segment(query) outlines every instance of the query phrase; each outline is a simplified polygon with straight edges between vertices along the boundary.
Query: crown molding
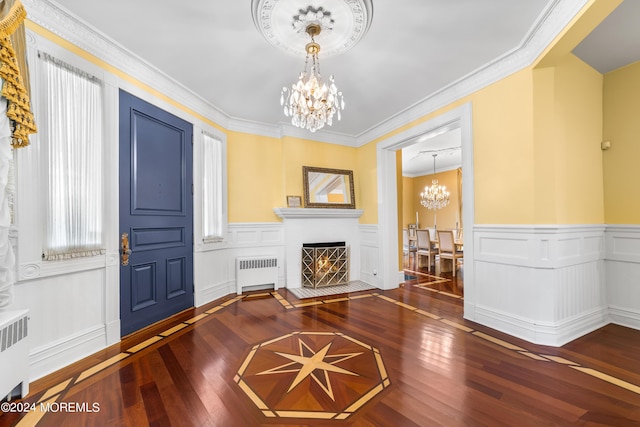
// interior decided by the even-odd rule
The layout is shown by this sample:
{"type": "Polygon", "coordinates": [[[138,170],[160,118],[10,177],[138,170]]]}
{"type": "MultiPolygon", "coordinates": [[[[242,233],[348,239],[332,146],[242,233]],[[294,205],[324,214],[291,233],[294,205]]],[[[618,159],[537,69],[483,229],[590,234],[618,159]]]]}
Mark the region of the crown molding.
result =
{"type": "Polygon", "coordinates": [[[324,130],[320,130],[313,133],[305,129],[299,128],[287,123],[282,122],[276,125],[273,125],[236,118],[231,118],[228,122],[227,130],[231,131],[240,132],[269,137],[276,138],[290,137],[345,146],[356,147],[356,139],[352,136],[346,134],[324,130]]]}
{"type": "Polygon", "coordinates": [[[519,46],[448,85],[356,136],[358,147],[366,144],[429,114],[504,78],[532,64],[570,22],[585,6],[590,0],[555,0],[547,6],[519,46]]]}
{"type": "Polygon", "coordinates": [[[83,50],[144,84],[149,86],[189,109],[203,116],[224,128],[228,127],[231,120],[230,116],[175,80],[84,21],[74,16],[61,6],[48,0],[21,0],[27,12],[27,19],[53,33],[83,50]]]}
{"type": "Polygon", "coordinates": [[[28,14],[28,19],[111,65],[144,84],[149,86],[189,109],[207,118],[224,129],[277,138],[285,136],[354,147],[360,147],[405,125],[421,118],[510,75],[532,64],[544,50],[583,8],[590,0],[555,0],[547,6],[536,23],[518,46],[495,60],[490,62],[358,135],[350,135],[322,130],[314,133],[283,123],[272,125],[232,117],[113,40],[76,17],[60,6],[48,0],[22,0],[28,14]]]}

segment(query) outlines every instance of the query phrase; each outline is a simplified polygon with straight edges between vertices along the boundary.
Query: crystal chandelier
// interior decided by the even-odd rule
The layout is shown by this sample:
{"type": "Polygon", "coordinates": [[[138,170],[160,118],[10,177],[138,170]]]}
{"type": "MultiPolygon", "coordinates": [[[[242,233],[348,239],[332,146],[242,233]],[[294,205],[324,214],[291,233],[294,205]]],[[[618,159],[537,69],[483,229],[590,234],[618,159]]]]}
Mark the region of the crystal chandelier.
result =
{"type": "Polygon", "coordinates": [[[304,70],[300,74],[297,83],[293,84],[290,89],[283,87],[280,101],[284,108],[284,115],[291,118],[291,122],[294,126],[307,129],[312,132],[322,128],[326,125],[332,125],[334,115],[337,111],[337,119],[341,120],[341,112],[344,108],[344,101],[342,93],[336,87],[333,76],[329,77],[328,85],[323,80],[320,73],[320,66],[318,56],[320,45],[316,43],[314,37],[320,34],[321,26],[317,23],[311,23],[306,26],[305,32],[311,37],[311,42],[306,45],[306,54],[304,70]],[[309,60],[311,58],[311,66],[308,72],[309,60]]]}
{"type": "MultiPolygon", "coordinates": [[[[450,193],[446,189],[446,187],[438,184],[438,180],[434,178],[432,181],[432,185],[425,187],[424,191],[420,195],[420,204],[430,210],[438,210],[448,205],[450,201],[449,197],[450,193]]],[[[436,160],[437,154],[433,154],[434,164],[434,176],[436,172],[436,160]]]]}

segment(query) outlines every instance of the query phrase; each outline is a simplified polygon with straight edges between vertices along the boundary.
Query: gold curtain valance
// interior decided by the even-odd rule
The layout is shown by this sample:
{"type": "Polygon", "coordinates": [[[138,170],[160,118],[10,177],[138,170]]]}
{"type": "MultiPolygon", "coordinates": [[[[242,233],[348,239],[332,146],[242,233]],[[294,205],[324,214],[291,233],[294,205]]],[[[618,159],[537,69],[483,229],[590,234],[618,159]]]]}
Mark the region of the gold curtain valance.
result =
{"type": "Polygon", "coordinates": [[[7,115],[11,122],[12,129],[12,147],[26,147],[29,143],[29,135],[37,132],[35,122],[31,108],[29,93],[29,76],[26,58],[24,20],[26,16],[26,12],[20,0],[5,0],[0,5],[0,77],[3,81],[1,93],[8,101],[7,110],[7,115]]]}

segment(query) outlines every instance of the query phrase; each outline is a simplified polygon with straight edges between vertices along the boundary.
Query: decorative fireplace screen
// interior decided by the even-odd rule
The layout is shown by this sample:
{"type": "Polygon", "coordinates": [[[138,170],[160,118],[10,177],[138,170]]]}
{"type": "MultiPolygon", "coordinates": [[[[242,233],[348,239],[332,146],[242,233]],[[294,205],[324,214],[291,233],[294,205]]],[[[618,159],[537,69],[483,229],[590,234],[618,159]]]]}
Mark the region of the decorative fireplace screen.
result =
{"type": "Polygon", "coordinates": [[[332,242],[328,243],[304,243],[302,249],[302,286],[315,288],[349,283],[349,258],[348,249],[344,242],[332,242]]]}

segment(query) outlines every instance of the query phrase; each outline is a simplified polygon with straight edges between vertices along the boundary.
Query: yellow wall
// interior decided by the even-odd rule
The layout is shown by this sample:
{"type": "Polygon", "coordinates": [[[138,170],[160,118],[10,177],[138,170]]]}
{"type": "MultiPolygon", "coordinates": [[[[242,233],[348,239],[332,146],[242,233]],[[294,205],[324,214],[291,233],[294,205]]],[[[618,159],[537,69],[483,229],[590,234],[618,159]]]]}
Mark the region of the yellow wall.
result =
{"type": "Polygon", "coordinates": [[[355,148],[332,144],[299,139],[285,136],[282,140],[283,170],[284,188],[286,194],[282,194],[282,198],[279,205],[271,206],[286,206],[285,195],[299,195],[303,197],[303,166],[309,166],[338,169],[354,170],[354,187],[356,195],[356,207],[359,207],[359,185],[355,185],[357,178],[355,171],[357,165],[355,148]]]}
{"type": "Polygon", "coordinates": [[[534,206],[533,191],[534,166],[531,161],[533,149],[532,96],[532,76],[530,68],[516,73],[468,97],[472,107],[473,120],[475,223],[482,224],[528,224],[534,222],[533,210],[534,206]]]}
{"type": "MultiPolygon", "coordinates": [[[[374,146],[383,140],[445,113],[466,103],[471,103],[472,109],[475,209],[475,222],[479,224],[534,223],[533,209],[534,167],[531,161],[533,150],[533,83],[532,70],[529,68],[516,73],[477,92],[371,142],[360,149],[372,150],[374,146]]],[[[400,221],[405,221],[404,217],[400,215],[400,221]]]]}
{"type": "MultiPolygon", "coordinates": [[[[280,139],[235,132],[228,132],[227,137],[228,202],[229,208],[229,222],[269,222],[278,221],[278,217],[273,213],[273,208],[286,206],[284,199],[283,159],[282,146],[280,139]]],[[[293,194],[302,194],[298,192],[293,194]]]]}
{"type": "Polygon", "coordinates": [[[279,220],[272,208],[286,206],[286,195],[303,196],[303,185],[302,166],[311,166],[350,170],[354,171],[354,181],[356,197],[356,208],[360,207],[359,197],[362,180],[359,176],[356,148],[289,137],[277,138],[267,137],[237,132],[228,132],[227,137],[228,163],[228,184],[229,222],[274,222],[279,220]]]}
{"type": "MultiPolygon", "coordinates": [[[[636,170],[631,163],[639,150],[632,140],[639,133],[634,124],[638,115],[638,65],[607,75],[604,85],[604,111],[598,93],[602,91],[602,77],[570,54],[571,50],[619,4],[622,0],[590,0],[584,9],[549,47],[534,66],[527,68],[404,126],[359,148],[346,147],[286,137],[280,139],[228,131],[229,222],[278,222],[272,208],[286,205],[286,195],[302,195],[302,165],[354,170],[356,206],[366,211],[359,222],[376,225],[378,218],[376,143],[440,115],[464,103],[471,102],[473,119],[475,224],[580,223],[637,223],[640,217],[640,202],[634,191],[636,170]],[[614,147],[604,155],[604,174],[598,145],[604,134],[604,139],[611,139],[614,147]]],[[[34,23],[27,21],[27,27],[105,69],[218,128],[216,124],[107,64],[34,23]]]]}
{"type": "Polygon", "coordinates": [[[554,66],[534,70],[534,116],[535,216],[535,223],[570,224],[587,224],[604,223],[604,210],[602,176],[602,153],[600,149],[602,134],[602,75],[570,53],[554,66]]]}
{"type": "Polygon", "coordinates": [[[467,102],[472,105],[475,218],[475,224],[594,224],[604,222],[604,208],[600,143],[602,136],[602,76],[570,53],[574,46],[613,10],[620,1],[593,0],[535,64],[505,78],[370,143],[374,144],[433,118],[467,102]]]}
{"type": "Polygon", "coordinates": [[[361,224],[378,224],[378,206],[377,163],[376,144],[368,144],[356,150],[357,166],[354,175],[354,181],[357,195],[356,196],[357,203],[356,207],[365,211],[359,220],[361,224]]]}
{"type": "Polygon", "coordinates": [[[418,212],[419,216],[419,224],[420,228],[429,228],[434,227],[434,213],[438,229],[456,229],[456,222],[459,222],[458,213],[458,200],[457,169],[443,172],[405,179],[411,181],[411,191],[408,195],[406,191],[404,197],[410,199],[403,202],[410,205],[411,212],[410,219],[413,224],[415,221],[415,213],[418,212]],[[450,203],[445,207],[435,212],[420,205],[419,196],[426,186],[430,186],[434,178],[438,180],[438,184],[445,186],[450,195],[450,203]]]}
{"type": "Polygon", "coordinates": [[[402,205],[402,216],[400,222],[402,228],[407,228],[409,224],[414,224],[416,221],[416,217],[415,213],[417,212],[416,197],[414,187],[414,182],[415,178],[402,177],[402,197],[401,201],[402,205]]]}
{"type": "Polygon", "coordinates": [[[607,73],[604,77],[604,119],[603,140],[611,142],[611,149],[603,153],[604,177],[605,220],[606,224],[640,224],[640,195],[637,187],[640,182],[640,169],[638,160],[640,156],[640,61],[626,67],[607,73]]]}

